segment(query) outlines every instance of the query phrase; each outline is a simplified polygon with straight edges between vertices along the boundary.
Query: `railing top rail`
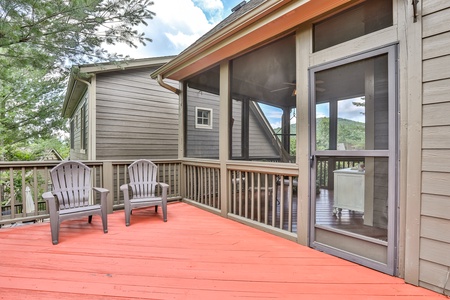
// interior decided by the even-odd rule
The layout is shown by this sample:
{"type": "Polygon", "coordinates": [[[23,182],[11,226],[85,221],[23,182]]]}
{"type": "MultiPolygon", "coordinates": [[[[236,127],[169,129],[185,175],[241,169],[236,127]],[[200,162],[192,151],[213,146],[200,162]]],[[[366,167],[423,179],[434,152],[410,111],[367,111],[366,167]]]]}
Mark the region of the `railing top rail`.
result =
{"type": "MultiPolygon", "coordinates": [[[[0,169],[15,168],[19,168],[26,167],[24,168],[41,167],[52,167],[62,162],[63,161],[2,161],[0,164],[0,169]]],[[[106,162],[110,162],[113,164],[130,164],[135,160],[112,160],[92,161],[88,161],[82,160],[83,163],[89,166],[101,166],[106,162]]],[[[155,163],[180,163],[183,161],[176,159],[156,159],[151,161],[155,163]]]]}
{"type": "Polygon", "coordinates": [[[271,162],[246,162],[227,161],[227,169],[238,170],[236,171],[253,172],[261,172],[271,174],[282,174],[292,176],[299,176],[299,166],[295,164],[291,164],[271,162]]]}

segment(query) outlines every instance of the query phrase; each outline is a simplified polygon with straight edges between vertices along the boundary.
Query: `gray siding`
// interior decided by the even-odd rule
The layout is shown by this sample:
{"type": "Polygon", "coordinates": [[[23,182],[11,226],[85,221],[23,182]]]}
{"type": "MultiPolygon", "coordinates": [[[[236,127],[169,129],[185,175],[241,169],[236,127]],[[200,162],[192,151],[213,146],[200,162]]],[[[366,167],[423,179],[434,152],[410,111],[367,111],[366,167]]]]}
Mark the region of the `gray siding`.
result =
{"type": "Polygon", "coordinates": [[[186,157],[219,159],[219,118],[224,116],[220,116],[220,107],[219,96],[206,92],[190,88],[187,88],[187,103],[186,142],[186,157]],[[195,128],[195,107],[199,107],[208,109],[212,109],[213,112],[212,129],[195,128]]]}
{"type": "Polygon", "coordinates": [[[256,157],[273,158],[278,159],[280,155],[277,151],[277,147],[278,145],[273,136],[270,136],[270,132],[268,128],[264,128],[262,124],[258,120],[255,110],[250,109],[249,120],[249,153],[250,157],[256,157]]]}
{"type": "MultiPolygon", "coordinates": [[[[84,149],[83,150],[82,135],[83,126],[82,122],[84,121],[85,133],[89,132],[89,125],[87,115],[88,117],[87,93],[86,93],[78,105],[76,110],[74,114],[70,120],[74,125],[74,132],[73,141],[74,147],[70,151],[70,160],[88,160],[88,153],[87,149],[84,149]],[[81,112],[85,112],[83,117],[81,112]],[[82,107],[84,107],[84,111],[83,111],[82,107]]],[[[86,148],[88,144],[86,138],[85,147],[86,148]]]]}
{"type": "Polygon", "coordinates": [[[420,247],[420,270],[419,279],[421,285],[441,293],[450,294],[450,283],[448,279],[450,263],[450,165],[450,38],[450,2],[446,0],[423,0],[423,116],[422,189],[420,247]]]}
{"type": "MultiPolygon", "coordinates": [[[[187,137],[187,146],[186,157],[209,158],[219,158],[219,117],[225,117],[220,114],[219,105],[219,96],[189,88],[187,94],[187,114],[188,114],[186,127],[187,137]],[[211,129],[195,128],[195,107],[199,107],[213,110],[213,125],[211,129]]],[[[249,120],[249,134],[250,156],[257,157],[270,157],[268,158],[278,157],[275,144],[272,137],[262,128],[263,124],[260,122],[251,109],[249,120]]],[[[239,157],[242,146],[241,138],[242,122],[242,110],[239,102],[233,101],[232,112],[233,117],[232,136],[232,152],[234,157],[239,157]]]]}
{"type": "MultiPolygon", "coordinates": [[[[145,69],[129,70],[98,74],[96,88],[97,97],[96,108],[96,119],[97,123],[96,134],[97,160],[130,159],[146,158],[155,159],[178,158],[178,109],[179,101],[177,95],[163,88],[148,76],[155,68],[143,68],[145,69]]],[[[174,86],[179,84],[174,81],[166,80],[166,82],[174,86]]]]}

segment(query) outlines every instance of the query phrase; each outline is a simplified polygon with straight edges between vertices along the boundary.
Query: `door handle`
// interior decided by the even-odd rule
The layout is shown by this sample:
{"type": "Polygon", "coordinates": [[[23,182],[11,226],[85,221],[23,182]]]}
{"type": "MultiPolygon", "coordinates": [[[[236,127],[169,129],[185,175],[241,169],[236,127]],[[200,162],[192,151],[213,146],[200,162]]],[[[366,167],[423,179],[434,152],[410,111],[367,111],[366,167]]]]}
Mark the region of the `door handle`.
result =
{"type": "Polygon", "coordinates": [[[314,167],[315,155],[311,155],[310,158],[310,168],[313,168],[314,167]]]}

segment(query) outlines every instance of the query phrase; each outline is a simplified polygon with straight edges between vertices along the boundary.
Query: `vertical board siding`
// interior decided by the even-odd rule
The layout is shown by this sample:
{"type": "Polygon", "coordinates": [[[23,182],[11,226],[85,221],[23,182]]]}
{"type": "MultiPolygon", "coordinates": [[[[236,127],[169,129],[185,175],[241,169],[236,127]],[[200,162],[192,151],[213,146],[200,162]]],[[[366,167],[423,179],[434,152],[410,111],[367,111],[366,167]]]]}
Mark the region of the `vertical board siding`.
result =
{"type": "Polygon", "coordinates": [[[449,294],[450,286],[448,281],[450,265],[450,237],[448,233],[450,229],[450,171],[450,113],[450,24],[450,2],[442,0],[424,0],[422,5],[423,23],[423,121],[422,183],[420,261],[420,272],[419,277],[420,285],[440,293],[449,294]]]}
{"type": "MultiPolygon", "coordinates": [[[[160,159],[177,158],[178,154],[178,96],[160,86],[156,81],[151,79],[149,75],[155,68],[145,68],[116,72],[97,74],[97,84],[96,89],[97,93],[96,112],[97,127],[96,138],[97,136],[97,160],[109,159],[136,159],[141,158],[160,159]]],[[[166,81],[176,87],[177,82],[166,81]]]]}

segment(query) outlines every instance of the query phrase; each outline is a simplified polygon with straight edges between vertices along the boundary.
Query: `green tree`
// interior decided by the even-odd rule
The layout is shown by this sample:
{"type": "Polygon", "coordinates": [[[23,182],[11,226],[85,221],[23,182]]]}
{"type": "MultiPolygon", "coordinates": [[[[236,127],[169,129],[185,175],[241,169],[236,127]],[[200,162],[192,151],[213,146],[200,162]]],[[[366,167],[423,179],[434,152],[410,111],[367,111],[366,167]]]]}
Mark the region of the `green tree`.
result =
{"type": "Polygon", "coordinates": [[[127,58],[106,50],[105,48],[122,42],[134,48],[151,40],[136,29],[141,25],[147,25],[146,21],[153,18],[154,14],[148,8],[154,3],[147,0],[0,0],[0,161],[15,147],[20,147],[34,139],[38,140],[53,137],[62,131],[67,131],[65,122],[60,115],[66,83],[71,67],[79,64],[112,61],[122,61],[127,58]]]}

